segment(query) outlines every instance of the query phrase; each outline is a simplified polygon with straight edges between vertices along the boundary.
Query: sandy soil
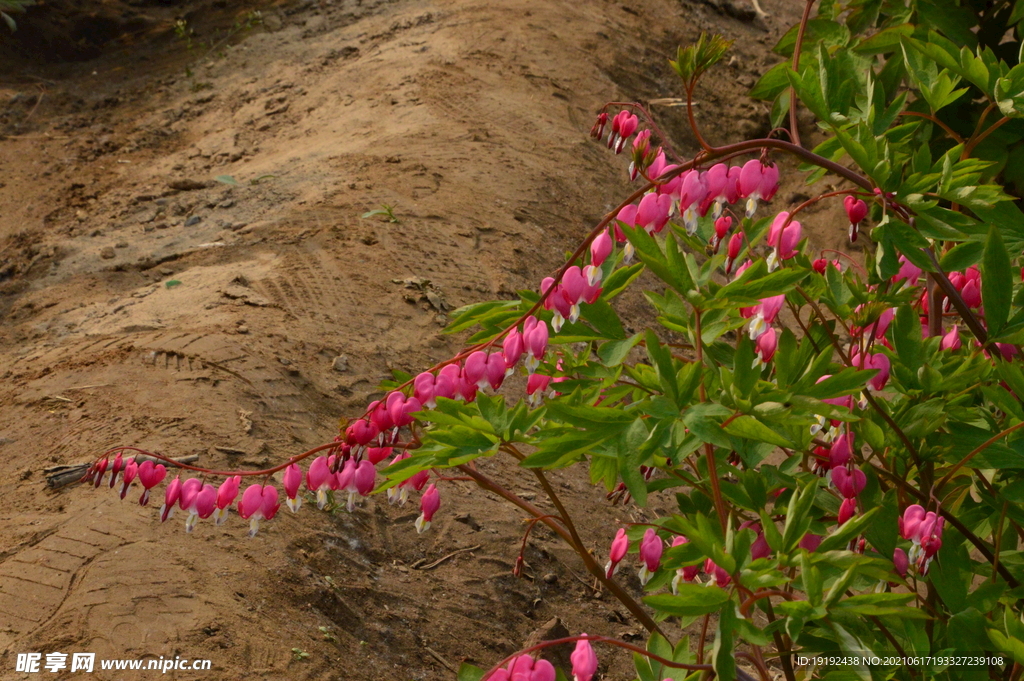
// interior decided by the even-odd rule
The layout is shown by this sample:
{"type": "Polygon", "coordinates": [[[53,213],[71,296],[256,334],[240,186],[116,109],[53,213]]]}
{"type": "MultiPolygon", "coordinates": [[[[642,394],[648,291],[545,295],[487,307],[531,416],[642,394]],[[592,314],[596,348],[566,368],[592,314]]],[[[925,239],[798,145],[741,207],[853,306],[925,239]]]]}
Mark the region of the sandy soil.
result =
{"type": "MultiPolygon", "coordinates": [[[[642,630],[613,600],[587,588],[581,562],[545,530],[535,530],[527,548],[528,578],[511,576],[523,529],[520,514],[467,483],[447,483],[434,529],[418,537],[412,525],[418,511],[374,497],[354,513],[283,512],[250,540],[239,518],[185,535],[179,517],[161,526],[156,513],[104,491],[45,489],[43,468],[86,460],[113,445],[133,444],[170,455],[198,454],[201,465],[224,468],[263,466],[331,439],[340,417],[357,415],[392,368],[413,372],[454,354],[460,339],[439,335],[450,309],[534,286],[627,191],[624,164],[587,138],[595,110],[606,101],[680,96],[667,59],[704,29],[737,37],[732,59],[698,93],[700,119],[713,142],[755,135],[767,128],[765,109],[742,94],[774,59],[767,51],[800,10],[796,0],[761,0],[771,19],[751,21],[743,3],[666,0],[425,0],[339,0],[231,7],[214,3],[110,5],[86,21],[46,24],[23,18],[19,39],[0,48],[0,496],[0,679],[35,678],[13,672],[17,652],[96,652],[98,656],[211,658],[213,672],[168,674],[175,679],[450,679],[462,659],[489,667],[557,615],[569,630],[639,638],[642,630]],[[258,8],[263,24],[226,37],[231,25],[258,8]],[[359,216],[383,204],[393,205],[397,223],[359,216]],[[181,16],[194,31],[191,50],[172,27],[181,16]]],[[[580,476],[555,475],[582,519],[582,532],[602,560],[613,525],[668,508],[669,499],[654,500],[651,511],[611,505],[580,476]]],[[[680,150],[694,151],[678,108],[657,110],[680,150]]],[[[483,463],[524,494],[537,494],[533,481],[502,462],[483,463]]],[[[604,679],[631,679],[629,658],[604,654],[604,679]]],[[[642,316],[638,297],[623,301],[626,318],[642,316]]]]}

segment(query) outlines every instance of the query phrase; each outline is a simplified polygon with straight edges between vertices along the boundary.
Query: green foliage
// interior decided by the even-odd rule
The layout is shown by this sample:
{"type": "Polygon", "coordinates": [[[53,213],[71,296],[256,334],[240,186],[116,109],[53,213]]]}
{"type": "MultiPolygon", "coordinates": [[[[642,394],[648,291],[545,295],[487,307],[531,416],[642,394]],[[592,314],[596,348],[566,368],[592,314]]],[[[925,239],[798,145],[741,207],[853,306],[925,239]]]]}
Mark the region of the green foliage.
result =
{"type": "MultiPolygon", "coordinates": [[[[865,263],[840,269],[803,251],[775,266],[762,242],[772,219],[736,218],[749,264],[739,276],[727,276],[710,240],[712,218],[655,231],[618,223],[636,264],[615,253],[600,267],[604,291],[561,326],[561,312],[530,291],[517,300],[475,303],[453,313],[449,333],[475,330],[471,342],[492,342],[533,314],[539,325],[555,321],[551,350],[535,371],[558,379],[529,404],[481,395],[473,402],[438,399],[436,408],[420,412],[419,448],[387,472],[392,486],[422,470],[451,468],[506,453],[537,474],[575,465],[587,467],[591,481],[640,506],[674,493],[678,510],[652,521],[661,540],[688,539],[667,549],[641,600],[657,621],[677,617],[684,626],[706,615],[715,642],[703,657],[723,680],[739,677],[738,653],[781,644],[794,651],[832,655],[991,655],[1004,660],[989,667],[999,677],[1024,655],[1022,528],[1024,524],[1024,374],[1017,345],[1024,342],[1024,288],[1021,284],[1024,215],[1005,186],[1018,182],[1010,160],[1024,154],[1024,81],[1015,26],[1024,20],[1024,2],[1005,3],[857,0],[847,5],[823,1],[799,45],[795,26],[780,39],[774,51],[787,59],[762,76],[751,94],[771,102],[776,125],[783,120],[792,93],[827,136],[812,152],[799,152],[810,183],[836,172],[828,201],[846,193],[869,202],[865,263]],[[945,519],[938,553],[901,534],[898,519],[916,502],[945,519]],[[615,299],[644,272],[654,319],[641,328],[620,318],[615,299]],[[849,464],[837,464],[859,486],[852,496],[820,473],[830,451],[844,434],[854,438],[849,464]],[[774,298],[782,304],[773,357],[765,359],[757,314],[774,298]],[[680,580],[697,565],[711,585],[680,580]],[[853,517],[838,522],[849,497],[856,500],[853,517]],[[896,569],[899,552],[911,555],[909,571],[896,569]],[[954,323],[964,337],[958,348],[950,331],[954,323]]],[[[979,669],[922,660],[916,664],[785,671],[787,678],[980,679],[979,669]]],[[[726,53],[729,42],[706,34],[671,62],[688,89],[726,53]]],[[[704,165],[745,152],[772,154],[794,149],[774,141],[705,149],[704,165]]],[[[674,645],[653,632],[647,652],[689,664],[693,652],[687,639],[674,645]]],[[[637,652],[634,659],[640,681],[683,677],[637,652]]],[[[628,530],[632,542],[649,530],[646,524],[628,530]]]]}

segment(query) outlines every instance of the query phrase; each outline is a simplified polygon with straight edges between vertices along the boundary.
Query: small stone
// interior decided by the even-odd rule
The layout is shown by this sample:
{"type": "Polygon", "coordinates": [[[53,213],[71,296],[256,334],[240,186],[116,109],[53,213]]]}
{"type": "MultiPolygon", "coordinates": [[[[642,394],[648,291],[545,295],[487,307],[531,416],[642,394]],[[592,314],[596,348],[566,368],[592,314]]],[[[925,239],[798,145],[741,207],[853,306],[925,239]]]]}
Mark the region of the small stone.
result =
{"type": "Polygon", "coordinates": [[[163,267],[159,269],[160,274],[165,276],[169,276],[173,274],[174,274],[174,270],[171,268],[167,267],[163,267]]]}
{"type": "Polygon", "coordinates": [[[202,219],[202,217],[197,215],[193,215],[186,220],[184,224],[185,227],[189,227],[198,224],[202,219]]]}
{"type": "Polygon", "coordinates": [[[545,583],[551,585],[555,584],[558,580],[558,576],[553,573],[547,573],[542,578],[545,583]]]}
{"type": "Polygon", "coordinates": [[[124,241],[120,241],[115,244],[115,248],[121,249],[126,248],[129,246],[128,242],[124,241]]]}
{"type": "Polygon", "coordinates": [[[155,230],[155,227],[152,225],[145,225],[144,228],[144,232],[147,233],[151,232],[155,230]]]}
{"type": "Polygon", "coordinates": [[[246,334],[250,333],[248,327],[244,324],[240,325],[236,327],[236,332],[239,334],[246,334]]]}
{"type": "Polygon", "coordinates": [[[332,367],[334,371],[340,372],[344,372],[348,370],[348,359],[346,355],[340,355],[335,357],[332,363],[332,367]]]}
{"type": "Polygon", "coordinates": [[[161,230],[166,229],[168,229],[170,225],[166,222],[161,222],[154,225],[155,229],[161,230]]]}
{"type": "Polygon", "coordinates": [[[115,255],[114,247],[108,246],[101,249],[100,254],[101,258],[106,259],[114,259],[115,255]]]}
{"type": "Polygon", "coordinates": [[[279,363],[283,365],[288,366],[291,364],[291,361],[286,358],[278,358],[279,363]]]}
{"type": "Polygon", "coordinates": [[[231,208],[234,204],[234,199],[227,199],[220,202],[217,206],[221,208],[231,208]]]}

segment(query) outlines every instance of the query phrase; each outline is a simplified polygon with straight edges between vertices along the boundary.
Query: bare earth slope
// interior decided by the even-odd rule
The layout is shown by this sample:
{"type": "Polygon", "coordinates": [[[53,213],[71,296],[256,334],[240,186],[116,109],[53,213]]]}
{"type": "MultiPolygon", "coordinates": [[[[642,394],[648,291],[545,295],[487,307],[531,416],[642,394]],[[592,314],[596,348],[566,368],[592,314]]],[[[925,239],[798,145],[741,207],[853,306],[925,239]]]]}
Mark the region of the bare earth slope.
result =
{"type": "MultiPolygon", "coordinates": [[[[237,516],[220,528],[206,523],[186,537],[179,516],[161,526],[156,512],[107,491],[46,491],[40,471],[50,465],[83,461],[116,444],[133,444],[170,455],[198,454],[202,466],[260,467],[331,439],[341,415],[355,416],[392,368],[415,372],[456,352],[459,340],[439,335],[448,309],[536,286],[599,218],[627,194],[624,164],[586,137],[597,108],[606,101],[680,96],[666,59],[703,29],[736,36],[735,59],[698,93],[700,118],[715,141],[764,130],[764,109],[741,95],[772,59],[766,50],[793,19],[796,2],[764,0],[768,22],[735,20],[708,5],[670,0],[337,1],[262,8],[265,25],[208,53],[201,44],[189,52],[170,32],[173,11],[155,5],[146,19],[148,34],[91,61],[40,66],[23,59],[0,76],[0,207],[0,606],[0,679],[33,678],[13,671],[17,652],[95,652],[100,657],[211,658],[214,671],[172,674],[177,679],[449,679],[462,658],[487,666],[518,648],[529,634],[557,614],[570,630],[632,636],[640,629],[622,610],[578,579],[583,566],[544,531],[535,531],[527,549],[528,580],[511,577],[523,528],[518,514],[465,482],[444,485],[442,509],[430,533],[417,537],[412,522],[418,511],[374,497],[354,513],[283,512],[250,540],[237,516]],[[381,204],[392,205],[399,223],[359,217],[381,204]],[[431,569],[437,558],[471,547],[431,569]]],[[[563,475],[565,494],[584,513],[584,534],[602,558],[614,523],[642,518],[642,511],[602,504],[603,491],[563,475]]],[[[693,152],[678,109],[660,109],[681,150],[693,152]]],[[[607,678],[627,678],[628,659],[615,660],[607,678]]],[[[533,492],[531,480],[511,473],[520,492],[533,492]]]]}

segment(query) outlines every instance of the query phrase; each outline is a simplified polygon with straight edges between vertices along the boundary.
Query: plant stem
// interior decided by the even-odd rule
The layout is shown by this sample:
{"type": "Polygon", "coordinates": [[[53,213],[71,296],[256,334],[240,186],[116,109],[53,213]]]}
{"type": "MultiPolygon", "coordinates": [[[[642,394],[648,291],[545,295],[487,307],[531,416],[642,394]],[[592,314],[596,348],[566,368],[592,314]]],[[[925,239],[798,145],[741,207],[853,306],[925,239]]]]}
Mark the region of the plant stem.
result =
{"type": "Polygon", "coordinates": [[[473,479],[481,488],[495,493],[504,498],[534,517],[548,516],[543,522],[579,553],[588,571],[596,578],[612,593],[649,632],[658,633],[667,639],[666,635],[643,608],[613,580],[607,578],[604,571],[596,562],[584,546],[575,544],[570,533],[541,510],[499,485],[488,477],[463,463],[459,468],[473,479]]]}
{"type": "MultiPolygon", "coordinates": [[[[803,41],[807,25],[809,21],[811,9],[815,0],[806,0],[804,9],[794,47],[793,59],[793,63],[792,67],[793,71],[799,73],[799,67],[803,41]]],[[[790,121],[790,137],[794,144],[800,146],[800,140],[796,110],[797,104],[796,90],[790,87],[790,109],[789,113],[790,121]]]]}

